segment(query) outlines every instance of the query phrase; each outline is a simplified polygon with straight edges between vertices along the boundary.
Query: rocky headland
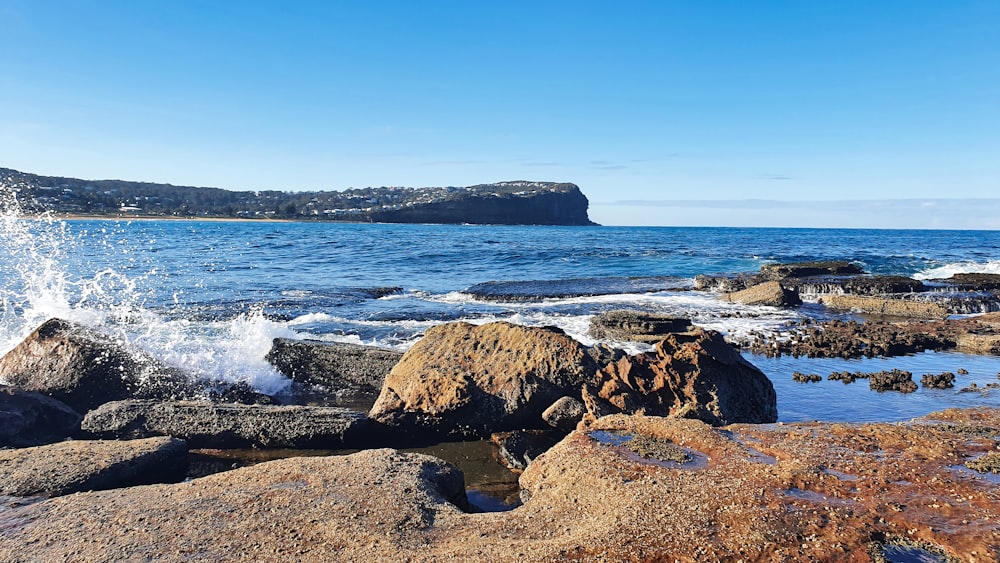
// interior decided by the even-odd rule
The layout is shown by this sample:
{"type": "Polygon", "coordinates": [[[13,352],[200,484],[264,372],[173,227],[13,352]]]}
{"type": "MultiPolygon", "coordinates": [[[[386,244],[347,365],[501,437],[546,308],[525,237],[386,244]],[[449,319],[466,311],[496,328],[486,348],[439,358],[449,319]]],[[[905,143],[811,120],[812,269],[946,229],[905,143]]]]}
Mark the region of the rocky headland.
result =
{"type": "MultiPolygon", "coordinates": [[[[1000,409],[984,408],[945,411],[903,423],[779,423],[772,381],[738,351],[742,348],[763,355],[866,357],[951,349],[997,355],[1000,329],[997,313],[955,317],[964,308],[994,309],[1000,282],[990,277],[917,282],[866,275],[849,262],[770,266],[757,273],[699,277],[699,285],[726,300],[768,307],[844,307],[843,318],[823,323],[804,323],[735,343],[687,321],[641,311],[612,311],[593,317],[590,335],[599,339],[649,343],[651,350],[631,355],[605,344],[586,346],[557,329],[500,323],[448,323],[431,328],[406,354],[386,349],[278,339],[267,358],[295,382],[286,394],[270,397],[236,384],[198,382],[99,332],[53,318],[0,360],[0,496],[0,561],[194,560],[315,561],[343,560],[650,561],[997,561],[1000,554],[1000,409]],[[498,462],[516,472],[519,501],[486,513],[457,466],[432,456],[399,451],[424,444],[491,439],[498,462]],[[209,475],[185,473],[189,460],[232,448],[254,448],[278,459],[209,475]],[[337,455],[304,456],[303,447],[337,455]],[[331,404],[366,404],[368,412],[331,404]],[[831,296],[865,298],[844,303],[831,296]]],[[[833,373],[826,380],[867,380],[873,391],[907,393],[919,387],[908,371],[833,373]]],[[[952,388],[957,375],[947,372],[917,378],[923,387],[952,388]]],[[[821,374],[796,373],[804,385],[825,380],[821,374]]]]}

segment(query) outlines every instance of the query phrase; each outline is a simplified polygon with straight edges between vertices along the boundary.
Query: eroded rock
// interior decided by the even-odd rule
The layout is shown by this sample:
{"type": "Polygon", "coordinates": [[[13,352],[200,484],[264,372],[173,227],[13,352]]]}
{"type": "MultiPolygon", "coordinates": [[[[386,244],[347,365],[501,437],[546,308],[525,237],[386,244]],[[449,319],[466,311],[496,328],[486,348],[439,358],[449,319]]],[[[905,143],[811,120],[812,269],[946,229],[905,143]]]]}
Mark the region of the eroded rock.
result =
{"type": "Polygon", "coordinates": [[[865,296],[841,295],[827,295],[821,298],[821,303],[832,309],[858,311],[864,313],[892,317],[901,317],[927,319],[946,319],[949,313],[947,309],[942,305],[930,302],[865,296]]]}
{"type": "Polygon", "coordinates": [[[87,413],[82,423],[82,430],[95,437],[110,439],[130,439],[154,436],[171,436],[184,439],[194,448],[319,448],[330,449],[348,447],[362,443],[371,433],[371,424],[363,413],[339,407],[284,406],[262,405],[223,404],[200,401],[163,402],[147,400],[127,400],[108,403],[87,413]]]}
{"type": "Polygon", "coordinates": [[[797,290],[784,287],[779,281],[772,281],[756,285],[746,289],[724,295],[727,301],[741,303],[745,305],[762,305],[778,307],[787,307],[802,304],[797,290]]]}
{"type": "Polygon", "coordinates": [[[180,481],[184,478],[187,467],[187,446],[184,441],[165,437],[123,441],[68,441],[55,444],[12,450],[0,450],[0,495],[53,497],[84,491],[110,489],[145,484],[180,481]]]}
{"type": "Polygon", "coordinates": [[[693,329],[690,320],[666,315],[633,310],[616,310],[602,313],[592,318],[589,331],[591,337],[598,339],[655,343],[670,333],[687,332],[693,329]]]}
{"type": "Polygon", "coordinates": [[[584,400],[592,414],[628,413],[695,418],[716,425],[738,422],[773,422],[777,420],[776,395],[770,380],[759,370],[747,361],[716,332],[698,329],[689,335],[670,335],[657,345],[655,351],[624,358],[603,368],[584,394],[584,400]]]}
{"type": "Polygon", "coordinates": [[[492,432],[543,427],[542,412],[561,396],[576,393],[581,384],[591,378],[597,367],[585,347],[557,329],[525,327],[503,322],[495,322],[479,326],[466,323],[451,323],[434,327],[405,354],[386,379],[384,386],[369,414],[372,418],[392,427],[426,433],[465,436],[487,436],[492,432]]]}

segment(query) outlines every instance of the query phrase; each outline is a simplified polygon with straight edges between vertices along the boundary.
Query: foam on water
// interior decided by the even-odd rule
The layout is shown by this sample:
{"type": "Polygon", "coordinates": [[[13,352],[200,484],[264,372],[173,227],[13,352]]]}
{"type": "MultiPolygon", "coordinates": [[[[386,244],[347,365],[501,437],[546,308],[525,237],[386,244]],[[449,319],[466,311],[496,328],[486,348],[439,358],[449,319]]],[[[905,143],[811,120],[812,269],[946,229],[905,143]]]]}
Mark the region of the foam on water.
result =
{"type": "Polygon", "coordinates": [[[1000,274],[1000,260],[992,260],[985,262],[980,262],[966,261],[950,263],[944,265],[926,269],[913,275],[913,279],[923,280],[942,279],[946,279],[956,274],[965,273],[975,273],[1000,274]]]}
{"type": "MultiPolygon", "coordinates": [[[[70,275],[67,265],[71,255],[79,261],[81,253],[74,252],[80,242],[88,237],[99,237],[96,246],[108,254],[130,252],[129,248],[120,244],[120,234],[103,227],[92,232],[84,230],[76,236],[70,234],[66,223],[47,215],[29,218],[23,214],[15,191],[8,186],[0,186],[0,249],[4,258],[0,281],[0,356],[11,350],[43,322],[54,317],[71,321],[118,337],[170,365],[181,369],[195,377],[213,381],[246,382],[264,393],[273,394],[287,387],[290,382],[264,360],[274,337],[298,338],[297,333],[282,324],[267,319],[262,308],[257,308],[225,321],[198,323],[182,318],[171,320],[145,306],[145,296],[137,282],[145,275],[157,275],[155,266],[136,278],[96,263],[92,275],[70,275]]],[[[184,289],[178,288],[174,295],[181,295],[184,289]]]]}

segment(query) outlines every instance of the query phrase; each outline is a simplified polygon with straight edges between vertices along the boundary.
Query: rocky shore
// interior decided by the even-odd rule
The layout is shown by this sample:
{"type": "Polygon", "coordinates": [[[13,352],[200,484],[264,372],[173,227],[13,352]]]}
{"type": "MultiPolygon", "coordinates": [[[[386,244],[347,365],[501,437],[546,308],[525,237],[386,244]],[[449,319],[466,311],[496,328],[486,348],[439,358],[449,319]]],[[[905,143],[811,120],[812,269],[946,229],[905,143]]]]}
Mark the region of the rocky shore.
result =
{"type": "MultiPolygon", "coordinates": [[[[1000,279],[976,275],[929,282],[866,275],[850,262],[769,265],[758,272],[699,277],[698,285],[725,300],[768,307],[823,307],[846,310],[842,320],[799,324],[734,343],[689,321],[639,311],[611,311],[593,318],[591,334],[596,340],[646,342],[653,349],[632,355],[603,343],[587,347],[557,329],[500,323],[450,323],[433,327],[406,353],[369,347],[277,339],[267,359],[294,382],[287,393],[268,397],[237,383],[199,382],[105,334],[52,318],[0,362],[0,561],[247,560],[745,561],[997,561],[1000,556],[1000,408],[948,410],[901,424],[779,423],[775,390],[769,378],[739,353],[740,348],[763,356],[882,357],[932,350],[1000,354],[1000,279]],[[461,469],[439,458],[398,449],[447,441],[492,439],[498,462],[519,473],[520,507],[485,513],[468,491],[461,469]],[[186,480],[192,448],[321,449],[340,455],[290,457],[186,480]],[[347,403],[371,405],[367,412],[339,406],[347,403]]],[[[925,374],[915,382],[908,371],[795,373],[804,386],[825,380],[867,380],[873,391],[905,393],[922,386],[945,390],[955,386],[955,373],[925,374]]]]}

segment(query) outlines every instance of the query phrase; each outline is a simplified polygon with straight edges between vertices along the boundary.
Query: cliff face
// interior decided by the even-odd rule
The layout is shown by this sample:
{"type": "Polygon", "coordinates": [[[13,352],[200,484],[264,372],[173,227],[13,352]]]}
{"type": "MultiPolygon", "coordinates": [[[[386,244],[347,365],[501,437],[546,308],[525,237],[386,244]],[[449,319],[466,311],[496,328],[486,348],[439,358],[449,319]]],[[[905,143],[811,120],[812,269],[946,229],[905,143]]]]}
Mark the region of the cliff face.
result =
{"type": "Polygon", "coordinates": [[[100,216],[277,218],[303,220],[350,222],[503,224],[520,225],[594,225],[587,216],[588,200],[575,184],[526,181],[503,182],[465,187],[416,188],[386,187],[310,192],[260,191],[253,192],[115,180],[85,180],[70,178],[40,176],[0,167],[0,188],[15,188],[24,210],[100,216]]]}
{"type": "Polygon", "coordinates": [[[572,184],[561,184],[556,187],[516,194],[472,192],[456,198],[419,204],[399,209],[372,212],[369,217],[373,222],[402,223],[451,223],[529,225],[595,225],[588,217],[588,200],[578,187],[572,184]]]}

